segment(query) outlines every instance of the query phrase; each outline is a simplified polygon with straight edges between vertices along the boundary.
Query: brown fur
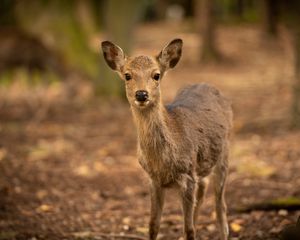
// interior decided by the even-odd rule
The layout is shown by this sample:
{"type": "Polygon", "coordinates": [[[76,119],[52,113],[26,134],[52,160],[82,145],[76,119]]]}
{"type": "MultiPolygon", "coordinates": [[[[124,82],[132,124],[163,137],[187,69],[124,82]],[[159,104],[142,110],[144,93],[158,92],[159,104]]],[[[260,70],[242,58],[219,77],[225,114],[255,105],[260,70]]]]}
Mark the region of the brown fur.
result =
{"type": "Polygon", "coordinates": [[[198,84],[187,87],[179,92],[171,105],[163,106],[160,95],[160,81],[153,80],[153,73],[160,73],[162,77],[166,70],[175,66],[179,60],[181,54],[182,40],[174,40],[165,47],[156,58],[144,56],[139,56],[135,58],[126,58],[120,48],[108,42],[103,43],[103,50],[109,62],[111,60],[122,78],[125,73],[132,75],[132,79],[126,82],[126,92],[137,127],[138,139],[138,150],[139,162],[151,179],[151,214],[149,226],[149,238],[154,240],[157,236],[164,198],[165,189],[171,187],[177,189],[181,198],[184,217],[185,239],[195,239],[194,227],[197,216],[198,209],[202,202],[204,196],[207,176],[213,175],[216,200],[216,212],[221,234],[221,240],[228,239],[228,229],[226,215],[226,206],[224,198],[224,189],[227,173],[228,147],[229,143],[228,138],[232,120],[232,113],[230,103],[217,89],[206,84],[198,84]],[[146,106],[136,103],[134,94],[138,90],[146,90],[149,94],[149,101],[146,106]],[[107,55],[107,49],[114,48],[118,53],[115,59],[107,55]]]}

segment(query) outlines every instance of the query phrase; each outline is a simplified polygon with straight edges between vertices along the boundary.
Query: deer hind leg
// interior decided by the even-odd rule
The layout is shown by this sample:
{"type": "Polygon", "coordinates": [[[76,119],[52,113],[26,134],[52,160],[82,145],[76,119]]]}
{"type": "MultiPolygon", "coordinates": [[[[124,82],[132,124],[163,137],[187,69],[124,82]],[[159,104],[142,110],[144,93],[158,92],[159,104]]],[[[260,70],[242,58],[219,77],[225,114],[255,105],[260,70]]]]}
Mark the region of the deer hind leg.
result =
{"type": "Polygon", "coordinates": [[[225,186],[227,174],[227,156],[226,154],[226,159],[223,159],[223,161],[217,163],[214,170],[213,178],[214,182],[215,202],[216,214],[219,227],[220,231],[220,239],[222,240],[226,240],[228,239],[229,231],[228,226],[227,217],[226,213],[227,209],[224,196],[225,186]]]}
{"type": "Polygon", "coordinates": [[[197,182],[196,199],[195,207],[194,212],[194,225],[196,229],[197,220],[199,213],[199,209],[201,206],[203,202],[207,188],[208,182],[208,178],[199,178],[197,182]]]}

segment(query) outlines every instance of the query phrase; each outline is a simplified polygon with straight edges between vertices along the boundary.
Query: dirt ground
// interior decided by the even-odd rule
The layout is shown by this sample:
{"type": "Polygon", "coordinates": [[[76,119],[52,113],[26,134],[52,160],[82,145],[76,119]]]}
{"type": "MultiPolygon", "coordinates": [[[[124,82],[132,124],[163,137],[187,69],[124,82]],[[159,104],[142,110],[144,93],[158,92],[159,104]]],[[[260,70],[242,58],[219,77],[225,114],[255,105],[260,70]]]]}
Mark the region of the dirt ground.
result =
{"type": "MultiPolygon", "coordinates": [[[[91,98],[87,101],[80,95],[73,101],[69,100],[61,86],[56,87],[36,88],[33,92],[19,87],[1,88],[0,125],[0,239],[141,239],[147,237],[147,224],[149,216],[149,198],[147,177],[137,163],[136,154],[136,134],[128,103],[115,99],[107,100],[91,98]]],[[[200,66],[197,62],[198,35],[188,30],[190,26],[145,25],[136,30],[137,37],[135,53],[156,53],[169,41],[176,36],[184,39],[183,58],[176,68],[167,75],[162,84],[162,89],[165,102],[170,102],[180,87],[190,83],[205,82],[215,85],[225,94],[232,99],[235,117],[231,148],[230,169],[226,193],[231,239],[264,240],[275,239],[284,225],[295,223],[300,211],[253,211],[249,213],[240,213],[235,210],[240,207],[255,202],[284,197],[300,197],[300,132],[288,130],[290,98],[290,89],[292,78],[292,57],[288,38],[284,31],[280,40],[263,42],[259,32],[254,26],[221,27],[218,33],[218,46],[224,57],[223,62],[217,65],[200,66]]],[[[182,220],[180,204],[172,190],[167,196],[159,237],[163,240],[182,238],[182,220]]],[[[197,239],[218,240],[218,231],[213,210],[213,197],[210,188],[201,210],[197,230],[197,239]]],[[[89,86],[83,86],[80,92],[89,91],[89,86]]]]}

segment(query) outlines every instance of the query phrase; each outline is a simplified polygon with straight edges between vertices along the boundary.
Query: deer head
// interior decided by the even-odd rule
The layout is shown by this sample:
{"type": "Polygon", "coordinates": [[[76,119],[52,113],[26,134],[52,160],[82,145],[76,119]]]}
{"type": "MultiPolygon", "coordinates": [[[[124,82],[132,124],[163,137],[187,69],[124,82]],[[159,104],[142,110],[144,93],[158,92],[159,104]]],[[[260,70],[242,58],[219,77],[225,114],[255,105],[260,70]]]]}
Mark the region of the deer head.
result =
{"type": "Polygon", "coordinates": [[[111,69],[118,72],[119,76],[125,81],[126,93],[127,98],[132,107],[140,109],[148,109],[159,104],[160,102],[160,83],[166,71],[171,68],[174,68],[178,62],[181,56],[182,48],[183,43],[181,39],[175,39],[168,44],[167,44],[157,56],[145,56],[143,55],[135,57],[127,57],[121,48],[111,42],[107,41],[102,42],[102,50],[106,62],[111,69]]]}

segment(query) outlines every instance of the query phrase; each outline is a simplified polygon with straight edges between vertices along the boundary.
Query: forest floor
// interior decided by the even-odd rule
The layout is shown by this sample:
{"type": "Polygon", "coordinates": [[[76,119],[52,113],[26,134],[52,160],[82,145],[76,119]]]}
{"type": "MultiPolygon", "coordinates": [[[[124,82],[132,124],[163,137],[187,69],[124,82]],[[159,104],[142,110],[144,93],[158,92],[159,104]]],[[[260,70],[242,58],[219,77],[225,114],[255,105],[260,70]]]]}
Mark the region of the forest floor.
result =
{"type": "MultiPolygon", "coordinates": [[[[61,87],[36,87],[34,91],[13,86],[8,89],[1,87],[0,125],[0,239],[131,239],[136,237],[143,238],[147,236],[147,224],[149,216],[149,197],[147,177],[137,162],[136,153],[136,134],[128,103],[113,99],[107,100],[91,98],[85,100],[84,94],[89,95],[89,87],[84,84],[79,87],[81,93],[74,101],[67,97],[61,87]]],[[[300,197],[300,132],[288,130],[289,119],[290,93],[292,78],[292,55],[288,44],[289,40],[284,32],[279,40],[262,41],[259,31],[253,26],[222,27],[218,32],[218,46],[224,57],[222,63],[206,66],[197,65],[198,34],[189,31],[189,26],[178,27],[166,25],[145,25],[136,30],[137,37],[135,53],[157,53],[171,38],[180,37],[185,41],[182,62],[163,79],[162,88],[164,102],[170,102],[180,87],[192,83],[207,82],[217,87],[232,100],[234,112],[234,132],[232,138],[229,173],[226,195],[231,239],[263,240],[276,239],[283,226],[295,223],[300,211],[252,211],[248,213],[240,213],[236,211],[240,206],[267,200],[288,197],[300,197]]],[[[178,239],[182,237],[182,219],[180,203],[174,192],[168,192],[160,229],[159,240],[178,239]]],[[[197,239],[212,240],[219,239],[213,211],[213,195],[210,187],[200,213],[197,229],[197,239]]]]}

